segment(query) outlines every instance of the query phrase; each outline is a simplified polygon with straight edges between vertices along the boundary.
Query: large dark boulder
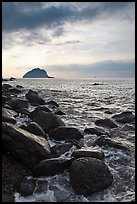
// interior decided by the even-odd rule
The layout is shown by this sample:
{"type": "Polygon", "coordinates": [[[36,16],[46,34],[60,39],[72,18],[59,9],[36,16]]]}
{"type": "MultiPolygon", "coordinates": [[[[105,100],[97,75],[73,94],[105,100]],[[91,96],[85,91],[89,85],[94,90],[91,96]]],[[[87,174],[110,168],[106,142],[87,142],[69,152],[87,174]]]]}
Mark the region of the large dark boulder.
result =
{"type": "Polygon", "coordinates": [[[20,128],[15,125],[9,123],[3,122],[2,125],[2,144],[3,149],[11,153],[11,155],[18,159],[30,169],[40,161],[47,158],[50,158],[51,154],[50,153],[50,148],[46,139],[42,137],[40,137],[20,128]]]}
{"type": "Polygon", "coordinates": [[[31,172],[22,164],[14,158],[8,153],[3,155],[2,156],[2,202],[15,202],[15,200],[14,193],[17,186],[23,178],[27,176],[31,176],[31,172]]]}
{"type": "Polygon", "coordinates": [[[69,173],[70,181],[72,187],[77,194],[81,194],[85,196],[89,196],[96,192],[102,191],[108,187],[112,182],[113,181],[113,177],[109,169],[106,165],[105,163],[98,159],[94,158],[86,157],[82,157],[84,158],[79,158],[73,161],[70,167],[70,175],[69,173]]]}
{"type": "Polygon", "coordinates": [[[99,119],[95,121],[95,124],[99,126],[102,126],[108,128],[117,128],[118,127],[116,123],[112,120],[108,118],[104,118],[106,119],[99,119]]]}
{"type": "Polygon", "coordinates": [[[26,100],[27,98],[29,102],[34,105],[41,104],[39,105],[44,105],[45,103],[44,99],[41,98],[36,91],[31,90],[30,89],[26,95],[25,94],[26,98],[26,100]]]}
{"type": "Polygon", "coordinates": [[[17,110],[23,108],[28,108],[28,100],[16,98],[14,98],[9,100],[6,102],[11,108],[12,106],[12,109],[16,111],[17,110]]]}
{"type": "Polygon", "coordinates": [[[2,108],[2,121],[5,122],[9,122],[15,124],[16,122],[15,118],[13,117],[17,115],[18,114],[14,111],[4,108],[2,108]]]}
{"type": "Polygon", "coordinates": [[[41,126],[35,122],[31,122],[27,125],[26,130],[36,135],[42,136],[45,137],[45,133],[41,126]]]}
{"type": "Polygon", "coordinates": [[[40,111],[36,112],[34,117],[33,120],[35,122],[39,124],[43,129],[46,133],[47,133],[56,128],[60,126],[65,126],[64,122],[56,115],[53,113],[51,112],[40,111]]]}
{"type": "Polygon", "coordinates": [[[34,120],[36,113],[37,115],[40,111],[49,112],[53,112],[48,108],[45,106],[47,105],[38,105],[35,109],[35,110],[30,112],[28,116],[31,120],[34,120]]]}
{"type": "Polygon", "coordinates": [[[17,184],[16,191],[22,195],[25,196],[32,195],[36,187],[36,179],[32,178],[28,179],[26,178],[22,178],[24,179],[20,179],[22,180],[17,184]]]}
{"type": "Polygon", "coordinates": [[[60,173],[64,171],[64,170],[69,168],[71,163],[72,163],[72,159],[70,158],[50,158],[52,159],[47,159],[40,162],[35,166],[34,167],[32,171],[33,176],[37,177],[42,176],[52,176],[60,173]]]}
{"type": "Polygon", "coordinates": [[[90,157],[100,159],[102,159],[100,160],[104,159],[105,156],[103,151],[95,149],[96,148],[93,148],[85,147],[80,149],[74,150],[74,152],[70,155],[75,158],[86,157],[90,157]]]}
{"type": "Polygon", "coordinates": [[[77,129],[73,127],[58,127],[56,128],[50,132],[49,137],[50,137],[56,140],[60,140],[71,139],[81,140],[79,139],[83,138],[83,136],[81,132],[77,129]]]}
{"type": "Polygon", "coordinates": [[[130,111],[125,111],[119,114],[117,114],[111,117],[114,119],[118,122],[123,123],[128,123],[136,121],[135,120],[135,115],[130,111]]]}

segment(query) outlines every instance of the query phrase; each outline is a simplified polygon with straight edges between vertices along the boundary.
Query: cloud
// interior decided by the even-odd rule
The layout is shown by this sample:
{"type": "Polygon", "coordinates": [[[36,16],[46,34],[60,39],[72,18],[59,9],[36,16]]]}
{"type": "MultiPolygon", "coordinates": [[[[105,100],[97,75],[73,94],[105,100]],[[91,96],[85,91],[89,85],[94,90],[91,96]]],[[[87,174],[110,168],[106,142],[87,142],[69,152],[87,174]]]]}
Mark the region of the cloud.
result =
{"type": "Polygon", "coordinates": [[[91,77],[95,76],[100,77],[122,77],[134,77],[135,75],[135,62],[134,60],[122,61],[124,60],[118,61],[114,61],[106,60],[108,61],[104,61],[92,64],[84,65],[79,64],[75,64],[64,66],[52,66],[47,69],[50,71],[65,71],[69,76],[69,72],[73,73],[77,73],[77,75],[81,75],[81,77],[91,77]]]}
{"type": "MultiPolygon", "coordinates": [[[[116,18],[116,14],[120,14],[121,16],[129,10],[129,2],[104,2],[93,4],[92,2],[85,5],[88,5],[86,6],[81,6],[85,4],[84,3],[84,2],[80,4],[71,4],[71,2],[67,4],[49,4],[49,2],[45,3],[37,2],[25,2],[27,3],[22,2],[18,3],[12,2],[3,2],[2,5],[2,27],[3,31],[12,32],[12,31],[16,31],[22,29],[28,30],[35,29],[41,27],[50,28],[54,28],[62,25],[66,23],[67,22],[72,22],[89,20],[92,21],[102,17],[102,16],[107,17],[115,15],[116,18]]],[[[128,18],[130,17],[126,15],[123,17],[128,18]]]]}
{"type": "MultiPolygon", "coordinates": [[[[115,77],[119,78],[126,77],[135,77],[135,60],[133,59],[130,60],[125,60],[127,61],[121,60],[117,61],[109,60],[103,61],[96,63],[84,65],[80,64],[59,65],[52,65],[42,66],[39,68],[44,68],[46,71],[51,72],[59,73],[63,72],[65,76],[69,78],[71,72],[71,77],[74,75],[82,77],[95,77],[93,76],[100,77],[115,77]]],[[[19,67],[17,69],[31,70],[35,67],[19,67]]]]}

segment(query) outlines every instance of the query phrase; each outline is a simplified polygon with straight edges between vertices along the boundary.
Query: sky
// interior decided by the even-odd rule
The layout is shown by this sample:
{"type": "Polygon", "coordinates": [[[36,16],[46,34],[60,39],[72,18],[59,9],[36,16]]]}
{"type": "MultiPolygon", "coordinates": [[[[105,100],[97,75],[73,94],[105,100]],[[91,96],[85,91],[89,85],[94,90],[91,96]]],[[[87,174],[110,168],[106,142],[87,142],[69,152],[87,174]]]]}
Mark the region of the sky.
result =
{"type": "Polygon", "coordinates": [[[34,68],[38,67],[46,70],[49,76],[53,76],[56,78],[75,78],[110,77],[135,77],[135,6],[134,2],[2,2],[2,77],[7,78],[12,76],[17,78],[21,78],[27,72],[34,68]]]}

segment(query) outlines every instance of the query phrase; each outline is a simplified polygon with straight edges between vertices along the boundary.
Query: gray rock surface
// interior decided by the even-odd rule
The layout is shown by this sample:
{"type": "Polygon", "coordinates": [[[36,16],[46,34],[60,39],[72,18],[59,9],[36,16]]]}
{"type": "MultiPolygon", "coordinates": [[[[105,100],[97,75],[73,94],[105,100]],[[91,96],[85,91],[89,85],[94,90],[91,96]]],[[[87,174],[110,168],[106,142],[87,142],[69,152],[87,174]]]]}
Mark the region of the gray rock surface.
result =
{"type": "Polygon", "coordinates": [[[2,125],[2,144],[4,149],[10,152],[12,156],[18,159],[30,169],[39,162],[44,159],[49,158],[50,158],[51,154],[50,153],[50,148],[46,139],[42,137],[40,137],[20,128],[15,125],[9,123],[3,122],[2,125]]]}
{"type": "Polygon", "coordinates": [[[113,181],[113,177],[109,169],[101,160],[93,158],[85,157],[83,158],[79,158],[73,161],[70,167],[70,175],[69,173],[70,181],[72,187],[77,194],[81,194],[85,196],[89,196],[96,192],[102,191],[108,187],[112,182],[113,181]]]}
{"type": "Polygon", "coordinates": [[[80,140],[82,137],[83,139],[83,136],[81,132],[77,129],[72,127],[60,127],[56,128],[50,132],[49,136],[54,139],[57,140],[73,139],[80,140]]]}

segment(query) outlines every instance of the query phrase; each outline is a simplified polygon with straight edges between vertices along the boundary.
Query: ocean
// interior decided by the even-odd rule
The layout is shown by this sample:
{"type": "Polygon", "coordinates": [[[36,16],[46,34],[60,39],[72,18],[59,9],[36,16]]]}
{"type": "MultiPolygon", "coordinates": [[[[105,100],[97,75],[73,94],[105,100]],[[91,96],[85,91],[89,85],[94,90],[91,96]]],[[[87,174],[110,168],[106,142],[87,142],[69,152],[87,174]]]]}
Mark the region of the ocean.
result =
{"type": "MultiPolygon", "coordinates": [[[[75,127],[81,131],[84,137],[81,141],[84,147],[88,147],[92,146],[93,142],[98,136],[84,133],[85,128],[95,127],[95,121],[98,119],[111,118],[112,116],[125,111],[129,111],[135,114],[135,78],[99,79],[100,78],[83,79],[61,79],[51,78],[49,79],[16,79],[18,80],[7,82],[12,85],[22,85],[24,92],[19,96],[23,97],[26,92],[30,89],[37,91],[42,98],[46,101],[53,100],[59,104],[59,110],[63,111],[66,115],[61,115],[59,116],[67,126],[75,127]]],[[[85,197],[81,195],[77,195],[73,190],[69,182],[69,172],[66,170],[61,174],[49,177],[41,177],[38,179],[48,181],[48,190],[39,194],[33,193],[33,195],[24,197],[15,192],[15,202],[43,202],[41,201],[49,202],[121,202],[125,201],[127,202],[135,199],[135,122],[129,123],[116,123],[119,127],[111,129],[104,128],[108,133],[112,139],[119,141],[128,147],[129,151],[125,151],[124,149],[118,149],[113,147],[97,146],[105,153],[105,162],[109,168],[113,176],[114,180],[112,184],[108,188],[103,191],[96,193],[91,196],[85,197]]],[[[20,115],[16,118],[17,122],[17,126],[27,122],[28,118],[20,115]]],[[[74,146],[69,150],[67,155],[70,155],[75,148],[74,146]]],[[[29,110],[31,111],[35,109],[35,106],[30,105],[29,110]]],[[[49,142],[51,146],[55,144],[55,141],[50,140],[49,142]]]]}

